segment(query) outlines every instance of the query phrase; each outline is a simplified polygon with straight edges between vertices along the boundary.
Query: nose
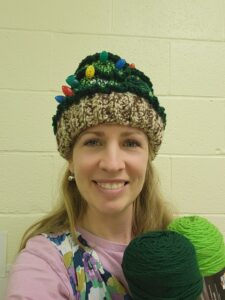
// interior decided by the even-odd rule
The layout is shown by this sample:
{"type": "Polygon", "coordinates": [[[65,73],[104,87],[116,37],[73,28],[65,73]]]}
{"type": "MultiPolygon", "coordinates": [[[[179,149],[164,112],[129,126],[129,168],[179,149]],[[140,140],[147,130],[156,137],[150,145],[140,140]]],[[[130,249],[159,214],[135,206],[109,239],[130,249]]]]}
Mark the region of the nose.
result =
{"type": "Polygon", "coordinates": [[[125,167],[125,162],[123,153],[120,148],[121,147],[115,143],[107,146],[101,154],[100,162],[99,163],[99,167],[103,170],[109,172],[117,172],[123,170],[125,167]]]}

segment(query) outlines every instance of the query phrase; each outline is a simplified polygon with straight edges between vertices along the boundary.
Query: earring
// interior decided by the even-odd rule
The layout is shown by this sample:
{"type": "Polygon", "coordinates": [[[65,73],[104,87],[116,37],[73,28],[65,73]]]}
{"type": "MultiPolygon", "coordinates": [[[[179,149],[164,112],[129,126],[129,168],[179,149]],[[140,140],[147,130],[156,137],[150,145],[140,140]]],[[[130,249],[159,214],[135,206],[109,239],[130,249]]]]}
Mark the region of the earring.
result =
{"type": "Polygon", "coordinates": [[[69,175],[68,177],[68,181],[70,181],[70,182],[75,180],[75,177],[73,175],[69,175]]]}

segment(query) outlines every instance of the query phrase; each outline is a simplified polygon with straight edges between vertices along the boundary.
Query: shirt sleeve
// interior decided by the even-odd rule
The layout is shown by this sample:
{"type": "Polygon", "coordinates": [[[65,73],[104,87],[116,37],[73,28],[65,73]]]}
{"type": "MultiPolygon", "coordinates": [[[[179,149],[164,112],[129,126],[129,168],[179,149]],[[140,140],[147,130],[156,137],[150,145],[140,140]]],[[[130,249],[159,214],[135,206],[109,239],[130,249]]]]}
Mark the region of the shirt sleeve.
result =
{"type": "Polygon", "coordinates": [[[43,236],[38,236],[29,240],[26,247],[18,256],[15,263],[12,267],[8,281],[5,300],[41,300],[39,299],[48,300],[77,300],[73,295],[72,288],[70,284],[69,277],[61,256],[57,249],[43,236]]]}

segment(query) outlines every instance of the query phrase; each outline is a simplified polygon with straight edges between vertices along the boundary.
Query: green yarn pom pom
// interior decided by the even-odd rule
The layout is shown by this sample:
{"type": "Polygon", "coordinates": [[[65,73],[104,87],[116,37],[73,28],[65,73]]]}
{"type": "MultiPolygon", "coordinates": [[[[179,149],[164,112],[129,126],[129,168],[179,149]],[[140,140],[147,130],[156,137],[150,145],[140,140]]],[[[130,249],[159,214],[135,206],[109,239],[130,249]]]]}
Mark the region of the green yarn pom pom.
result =
{"type": "Polygon", "coordinates": [[[71,75],[67,77],[66,81],[70,86],[74,88],[74,87],[78,87],[79,86],[79,82],[74,75],[71,75]]]}
{"type": "Polygon", "coordinates": [[[108,59],[108,52],[104,51],[103,50],[100,54],[100,61],[103,62],[107,61],[108,59]]]}
{"type": "Polygon", "coordinates": [[[168,227],[168,229],[172,230],[184,235],[186,237],[192,242],[195,248],[199,265],[200,271],[203,276],[208,276],[213,275],[217,273],[222,270],[225,266],[225,246],[222,233],[218,229],[216,226],[211,223],[205,218],[197,216],[186,216],[175,219],[168,227]]]}

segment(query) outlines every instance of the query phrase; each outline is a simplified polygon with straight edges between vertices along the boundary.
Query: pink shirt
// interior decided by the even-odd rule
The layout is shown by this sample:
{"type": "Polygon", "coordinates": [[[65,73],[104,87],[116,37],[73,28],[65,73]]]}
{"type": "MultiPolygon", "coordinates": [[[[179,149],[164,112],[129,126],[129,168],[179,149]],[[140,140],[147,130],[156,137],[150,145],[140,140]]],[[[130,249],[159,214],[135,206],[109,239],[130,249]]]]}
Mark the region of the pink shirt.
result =
{"type": "MultiPolygon", "coordinates": [[[[9,278],[5,300],[61,300],[65,299],[70,300],[75,300],[67,272],[63,262],[62,257],[54,246],[49,240],[42,236],[36,236],[28,241],[26,247],[18,256],[15,263],[12,267],[9,278]]],[[[124,251],[127,245],[114,243],[100,238],[80,228],[79,230],[83,237],[96,252],[104,268],[112,274],[116,276],[119,281],[127,288],[127,284],[122,271],[121,264],[124,251]]]]}

